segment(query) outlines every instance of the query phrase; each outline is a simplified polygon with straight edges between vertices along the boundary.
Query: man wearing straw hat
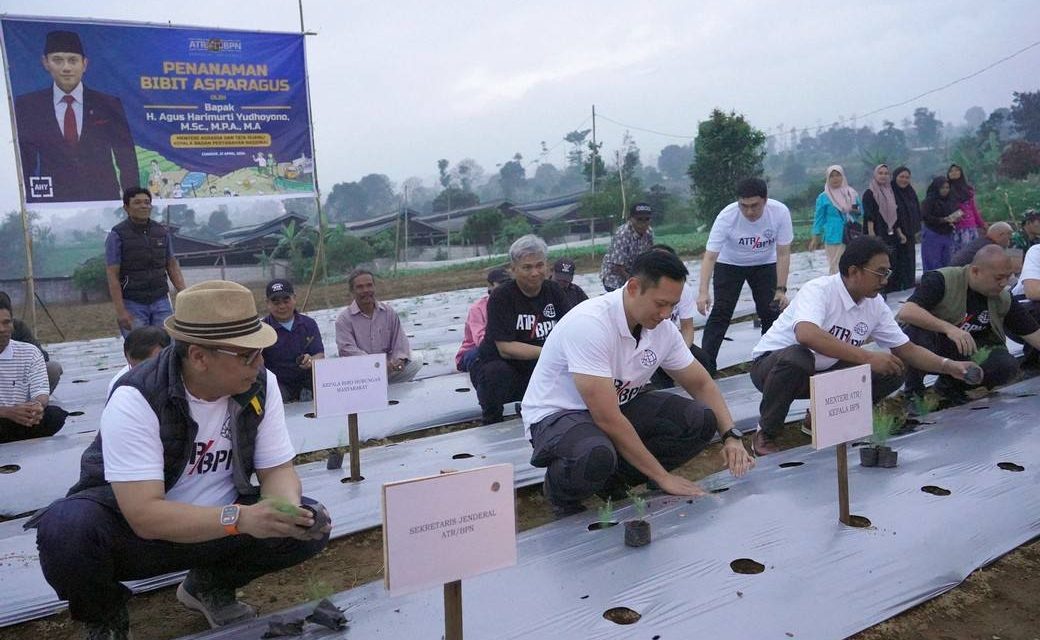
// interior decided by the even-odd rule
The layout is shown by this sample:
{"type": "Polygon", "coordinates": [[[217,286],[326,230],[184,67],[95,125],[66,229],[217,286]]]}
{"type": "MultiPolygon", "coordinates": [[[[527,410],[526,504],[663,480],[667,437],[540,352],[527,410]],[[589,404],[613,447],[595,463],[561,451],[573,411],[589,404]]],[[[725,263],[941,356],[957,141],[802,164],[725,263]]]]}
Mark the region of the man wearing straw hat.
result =
{"type": "Polygon", "coordinates": [[[204,614],[213,628],[255,617],[254,608],[236,600],[234,591],[262,575],[298,564],[324,549],[330,528],[324,507],[301,495],[301,482],[292,464],[294,452],[288,436],[277,380],[264,369],[261,351],[275,342],[275,330],[259,320],[251,291],[230,281],[208,281],[187,288],[177,297],[175,313],[164,324],[174,343],[118,380],[102,415],[99,433],[82,457],[80,479],[64,499],[55,502],[25,525],[37,527],[41,569],[61,599],[68,600],[71,618],[87,624],[87,638],[126,638],[130,627],[126,605],[131,593],[121,582],[189,570],[176,595],[181,604],[204,614]],[[250,483],[255,472],[260,486],[250,483]]]}

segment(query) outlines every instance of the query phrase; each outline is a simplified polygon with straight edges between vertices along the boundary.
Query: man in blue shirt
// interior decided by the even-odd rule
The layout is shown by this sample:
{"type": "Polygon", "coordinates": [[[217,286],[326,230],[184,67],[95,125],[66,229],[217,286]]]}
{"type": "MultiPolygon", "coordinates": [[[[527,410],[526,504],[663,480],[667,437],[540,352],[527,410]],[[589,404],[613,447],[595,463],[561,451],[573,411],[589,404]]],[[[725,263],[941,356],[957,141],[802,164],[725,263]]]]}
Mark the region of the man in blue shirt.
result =
{"type": "Polygon", "coordinates": [[[266,288],[267,308],[270,314],[263,319],[276,330],[277,342],[262,352],[266,368],[276,375],[284,402],[306,401],[312,398],[312,360],[324,358],[324,349],[319,329],[313,318],[296,312],[296,299],[292,283],[283,279],[275,279],[268,283],[266,288]]]}

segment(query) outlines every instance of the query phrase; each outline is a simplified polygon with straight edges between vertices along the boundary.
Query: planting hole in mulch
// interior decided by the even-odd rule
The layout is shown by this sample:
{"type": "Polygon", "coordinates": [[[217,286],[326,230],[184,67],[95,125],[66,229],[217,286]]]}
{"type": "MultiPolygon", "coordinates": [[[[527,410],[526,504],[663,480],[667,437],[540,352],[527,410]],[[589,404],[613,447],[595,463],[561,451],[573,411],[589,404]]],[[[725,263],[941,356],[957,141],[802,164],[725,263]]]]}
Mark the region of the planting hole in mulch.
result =
{"type": "Polygon", "coordinates": [[[598,521],[588,525],[588,531],[593,531],[610,528],[617,525],[618,523],[613,521],[605,522],[600,522],[598,521]]]}
{"type": "Polygon", "coordinates": [[[72,411],[68,412],[68,416],[71,417],[76,417],[84,415],[84,412],[80,410],[74,410],[76,411],[72,411]]]}
{"type": "Polygon", "coordinates": [[[588,599],[589,597],[589,595],[587,594],[582,596],[581,595],[580,599],[588,599]]]}
{"type": "Polygon", "coordinates": [[[455,320],[459,320],[462,318],[459,316],[453,316],[453,319],[455,320]]]}
{"type": "Polygon", "coordinates": [[[1037,394],[1030,392],[1026,393],[1017,394],[1016,396],[1017,398],[1021,398],[1032,397],[1036,395],[1037,394]]]}
{"type": "Polygon", "coordinates": [[[453,454],[452,459],[457,460],[470,458],[474,457],[473,454],[467,453],[459,453],[454,455],[453,454]]]}
{"type": "Polygon", "coordinates": [[[87,383],[88,381],[89,380],[81,379],[75,379],[71,382],[75,384],[80,383],[87,383]]]}
{"type": "Polygon", "coordinates": [[[970,408],[972,411],[976,411],[988,409],[990,408],[987,406],[975,406],[970,408]]]}
{"type": "Polygon", "coordinates": [[[741,558],[731,562],[730,564],[731,568],[735,573],[749,575],[758,574],[764,572],[765,566],[759,562],[746,558],[741,558]]]}
{"type": "Polygon", "coordinates": [[[951,495],[951,491],[947,489],[938,486],[930,485],[925,486],[921,487],[921,491],[937,496],[947,496],[951,495]]]}
{"type": "Polygon", "coordinates": [[[871,526],[871,521],[867,518],[863,516],[857,515],[850,515],[850,520],[848,524],[853,527],[858,528],[867,528],[871,526]]]}
{"type": "Polygon", "coordinates": [[[603,614],[603,618],[620,625],[627,625],[636,623],[641,618],[641,614],[627,607],[615,607],[607,610],[603,614]]]}
{"type": "Polygon", "coordinates": [[[316,414],[313,412],[308,412],[304,414],[304,418],[308,418],[312,419],[316,418],[316,414]]]}
{"type": "Polygon", "coordinates": [[[108,369],[108,367],[98,367],[97,370],[100,371],[104,371],[108,369]]]}
{"type": "Polygon", "coordinates": [[[710,493],[715,494],[721,493],[729,490],[729,487],[721,487],[710,490],[710,493]]]}
{"type": "Polygon", "coordinates": [[[422,323],[418,322],[414,322],[413,325],[414,326],[422,326],[422,323]]]}
{"type": "Polygon", "coordinates": [[[19,465],[15,464],[6,465],[0,466],[0,474],[11,474],[17,472],[22,468],[19,465]]]}
{"type": "Polygon", "coordinates": [[[397,400],[389,400],[388,403],[388,405],[393,406],[399,404],[399,401],[397,400]]]}
{"type": "Polygon", "coordinates": [[[862,442],[856,442],[851,445],[853,448],[865,446],[869,444],[870,443],[866,442],[860,441],[862,442]]]}
{"type": "MultiPolygon", "coordinates": [[[[342,479],[341,478],[341,483],[348,484],[354,482],[349,476],[346,477],[342,479]]],[[[365,476],[360,476],[358,482],[365,480],[365,476]]]]}
{"type": "Polygon", "coordinates": [[[462,387],[458,388],[454,390],[459,393],[464,393],[469,392],[472,390],[470,388],[462,387]]]}
{"type": "Polygon", "coordinates": [[[453,332],[457,331],[457,328],[449,328],[448,331],[453,332]]]}
{"type": "Polygon", "coordinates": [[[800,466],[805,463],[798,461],[794,461],[792,462],[786,462],[779,465],[780,468],[790,468],[800,466]]]}
{"type": "Polygon", "coordinates": [[[1009,462],[1000,462],[997,466],[1001,469],[1006,471],[1019,472],[1024,471],[1024,466],[1019,465],[1015,463],[1009,462]]]}

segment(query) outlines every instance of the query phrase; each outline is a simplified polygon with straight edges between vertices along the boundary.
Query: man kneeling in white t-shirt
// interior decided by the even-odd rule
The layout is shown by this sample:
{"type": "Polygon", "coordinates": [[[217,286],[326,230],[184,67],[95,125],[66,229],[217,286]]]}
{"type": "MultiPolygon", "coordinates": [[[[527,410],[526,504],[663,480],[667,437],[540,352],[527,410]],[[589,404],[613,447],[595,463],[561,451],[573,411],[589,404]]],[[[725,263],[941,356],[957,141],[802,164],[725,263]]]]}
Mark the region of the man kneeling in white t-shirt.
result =
{"type": "Polygon", "coordinates": [[[793,399],[809,397],[810,377],[817,373],[865,364],[870,364],[872,377],[872,403],[876,403],[895,391],[903,384],[906,364],[926,372],[948,374],[962,381],[970,362],[957,362],[938,356],[911,342],[897,324],[890,308],[880,296],[892,272],[888,246],[875,236],[861,236],[848,244],[839,260],[839,273],[814,279],[802,287],[792,302],[752,350],[751,381],[762,393],[759,428],[753,438],[753,449],[758,457],[776,452],[779,448],[774,441],[780,435],[793,399]],[[870,339],[887,351],[875,351],[861,348],[870,339]]]}
{"type": "Polygon", "coordinates": [[[561,320],[546,341],[521,405],[523,420],[534,449],[531,465],[547,468],[543,490],[558,517],[583,511],[582,500],[595,493],[617,497],[625,495],[627,487],[650,481],[669,494],[697,496],[706,493],[696,483],[669,472],[702,451],[718,430],[724,442],[722,454],[731,473],[740,477],[755,464],[743,444],[718,387],[688,349],[677,327],[669,319],[673,308],[679,301],[688,271],[676,255],[661,251],[648,251],[637,257],[630,277],[622,288],[579,305],[561,320]],[[659,366],[695,399],[691,399],[663,391],[643,391],[659,366]]]}
{"type": "Polygon", "coordinates": [[[209,281],[185,289],[177,296],[175,313],[164,324],[176,344],[137,366],[118,381],[102,414],[99,433],[82,457],[80,480],[67,495],[33,518],[25,526],[37,526],[41,570],[60,598],[68,601],[72,619],[87,624],[87,638],[126,639],[130,628],[126,604],[131,592],[121,583],[189,569],[176,594],[180,603],[205,615],[214,628],[254,617],[253,608],[236,600],[234,591],[262,575],[299,563],[319,553],[328,542],[328,516],[322,505],[302,496],[277,380],[263,368],[262,349],[275,343],[275,330],[259,320],[251,291],[233,282],[209,281]],[[254,472],[260,487],[251,483],[254,472]]]}

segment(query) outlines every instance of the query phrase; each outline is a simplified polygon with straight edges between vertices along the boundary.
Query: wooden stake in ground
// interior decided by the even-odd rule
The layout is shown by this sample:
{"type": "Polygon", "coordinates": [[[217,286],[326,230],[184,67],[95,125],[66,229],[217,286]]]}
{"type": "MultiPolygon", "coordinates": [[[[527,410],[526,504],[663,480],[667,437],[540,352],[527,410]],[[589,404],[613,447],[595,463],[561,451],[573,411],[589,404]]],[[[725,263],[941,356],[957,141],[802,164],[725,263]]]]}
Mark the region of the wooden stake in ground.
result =
{"type": "Polygon", "coordinates": [[[839,514],[839,521],[847,526],[851,525],[850,517],[849,496],[848,465],[847,447],[846,443],[841,443],[836,446],[837,464],[838,490],[839,514]]]}
{"type": "Polygon", "coordinates": [[[463,620],[462,597],[462,584],[460,579],[455,581],[444,584],[445,640],[463,640],[463,620]]]}
{"type": "Polygon", "coordinates": [[[350,452],[350,478],[351,482],[358,482],[362,480],[360,468],[360,449],[358,423],[358,417],[356,413],[352,413],[348,415],[348,433],[350,452]]]}

